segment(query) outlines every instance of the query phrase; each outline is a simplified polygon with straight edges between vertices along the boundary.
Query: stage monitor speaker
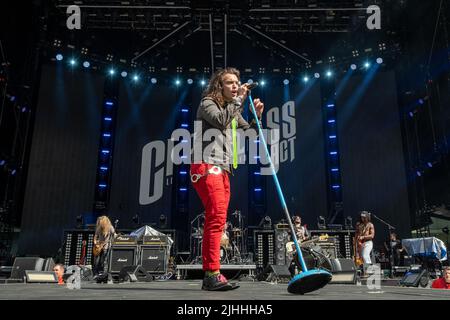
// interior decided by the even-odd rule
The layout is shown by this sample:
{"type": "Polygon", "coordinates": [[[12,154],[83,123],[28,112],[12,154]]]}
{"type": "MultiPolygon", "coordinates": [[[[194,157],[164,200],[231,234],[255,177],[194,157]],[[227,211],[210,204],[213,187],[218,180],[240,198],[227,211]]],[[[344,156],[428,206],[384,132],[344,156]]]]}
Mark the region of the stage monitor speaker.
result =
{"type": "Polygon", "coordinates": [[[291,278],[291,274],[289,270],[287,265],[270,265],[265,268],[261,274],[256,277],[260,281],[277,282],[281,282],[288,283],[291,278]]]}
{"type": "Polygon", "coordinates": [[[418,287],[419,285],[422,287],[427,287],[429,280],[429,276],[427,270],[423,269],[417,269],[415,270],[411,270],[406,273],[402,279],[399,284],[402,286],[411,287],[418,287]]]}
{"type": "Polygon", "coordinates": [[[165,247],[147,246],[141,246],[139,264],[150,274],[166,274],[168,265],[169,255],[168,247],[164,246],[165,247]]]}
{"type": "Polygon", "coordinates": [[[55,272],[51,271],[37,271],[25,270],[26,280],[27,283],[58,283],[58,278],[55,272]]]}
{"type": "Polygon", "coordinates": [[[132,266],[124,267],[119,274],[119,279],[123,281],[138,282],[148,282],[153,281],[153,276],[148,273],[142,266],[138,265],[134,265],[132,266]]]}
{"type": "Polygon", "coordinates": [[[44,263],[44,259],[37,257],[19,257],[14,260],[13,267],[11,273],[11,279],[16,279],[21,280],[23,281],[26,276],[25,272],[26,270],[33,271],[42,271],[43,269],[44,263]]]}
{"type": "Polygon", "coordinates": [[[114,273],[119,273],[124,267],[136,265],[137,255],[137,246],[112,246],[110,254],[109,265],[109,272],[114,273]]]}
{"type": "Polygon", "coordinates": [[[284,229],[276,229],[275,232],[275,259],[276,265],[285,265],[290,263],[290,262],[287,256],[286,248],[286,244],[290,241],[290,237],[288,231],[284,229]]]}
{"type": "Polygon", "coordinates": [[[332,270],[331,268],[332,275],[332,279],[330,283],[339,284],[355,284],[357,280],[357,269],[352,259],[343,259],[338,258],[338,259],[330,259],[332,270]]]}

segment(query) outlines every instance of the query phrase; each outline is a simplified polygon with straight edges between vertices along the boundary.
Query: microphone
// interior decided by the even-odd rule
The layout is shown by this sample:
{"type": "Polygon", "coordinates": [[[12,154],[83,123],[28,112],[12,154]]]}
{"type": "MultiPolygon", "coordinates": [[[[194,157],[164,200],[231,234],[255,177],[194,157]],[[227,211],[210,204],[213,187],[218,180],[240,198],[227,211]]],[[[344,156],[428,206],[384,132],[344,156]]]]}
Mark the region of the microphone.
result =
{"type": "Polygon", "coordinates": [[[251,90],[257,87],[259,84],[258,82],[254,82],[252,83],[247,86],[248,90],[251,90]]]}

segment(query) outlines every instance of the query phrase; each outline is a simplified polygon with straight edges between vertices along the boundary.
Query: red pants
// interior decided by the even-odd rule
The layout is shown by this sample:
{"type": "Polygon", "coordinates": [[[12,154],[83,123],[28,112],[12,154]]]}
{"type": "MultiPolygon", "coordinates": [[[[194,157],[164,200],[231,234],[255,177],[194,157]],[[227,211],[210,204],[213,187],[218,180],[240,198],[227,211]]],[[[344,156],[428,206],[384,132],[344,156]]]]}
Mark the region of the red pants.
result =
{"type": "MultiPolygon", "coordinates": [[[[225,225],[230,197],[230,190],[229,177],[227,172],[223,170],[221,174],[209,174],[201,178],[193,185],[201,200],[205,209],[205,222],[203,234],[202,250],[203,268],[204,271],[214,271],[220,269],[220,242],[225,225]]],[[[202,163],[200,164],[191,164],[191,174],[206,174],[213,165],[202,163]]]]}

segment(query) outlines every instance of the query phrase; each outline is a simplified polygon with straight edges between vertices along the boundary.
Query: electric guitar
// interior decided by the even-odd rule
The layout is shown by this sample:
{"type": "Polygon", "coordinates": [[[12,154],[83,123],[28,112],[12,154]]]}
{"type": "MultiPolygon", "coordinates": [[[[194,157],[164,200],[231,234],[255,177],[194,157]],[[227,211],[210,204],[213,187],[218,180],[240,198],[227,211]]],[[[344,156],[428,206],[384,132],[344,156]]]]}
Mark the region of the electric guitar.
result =
{"type": "MultiPolygon", "coordinates": [[[[329,237],[329,235],[328,234],[324,234],[326,235],[316,236],[309,240],[303,242],[299,244],[301,248],[302,247],[305,247],[310,244],[320,241],[324,241],[328,239],[329,237]]],[[[286,253],[289,254],[290,254],[296,251],[295,245],[293,241],[291,241],[286,243],[286,253]]]]}

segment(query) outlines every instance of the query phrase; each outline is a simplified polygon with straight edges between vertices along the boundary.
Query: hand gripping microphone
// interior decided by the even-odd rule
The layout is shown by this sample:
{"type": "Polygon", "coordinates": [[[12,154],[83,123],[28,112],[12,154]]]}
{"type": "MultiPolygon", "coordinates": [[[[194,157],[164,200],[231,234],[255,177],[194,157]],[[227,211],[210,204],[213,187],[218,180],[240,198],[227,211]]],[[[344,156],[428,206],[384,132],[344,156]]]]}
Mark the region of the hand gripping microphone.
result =
{"type": "Polygon", "coordinates": [[[258,82],[254,82],[252,83],[247,86],[248,90],[251,90],[257,87],[259,84],[258,82]]]}

